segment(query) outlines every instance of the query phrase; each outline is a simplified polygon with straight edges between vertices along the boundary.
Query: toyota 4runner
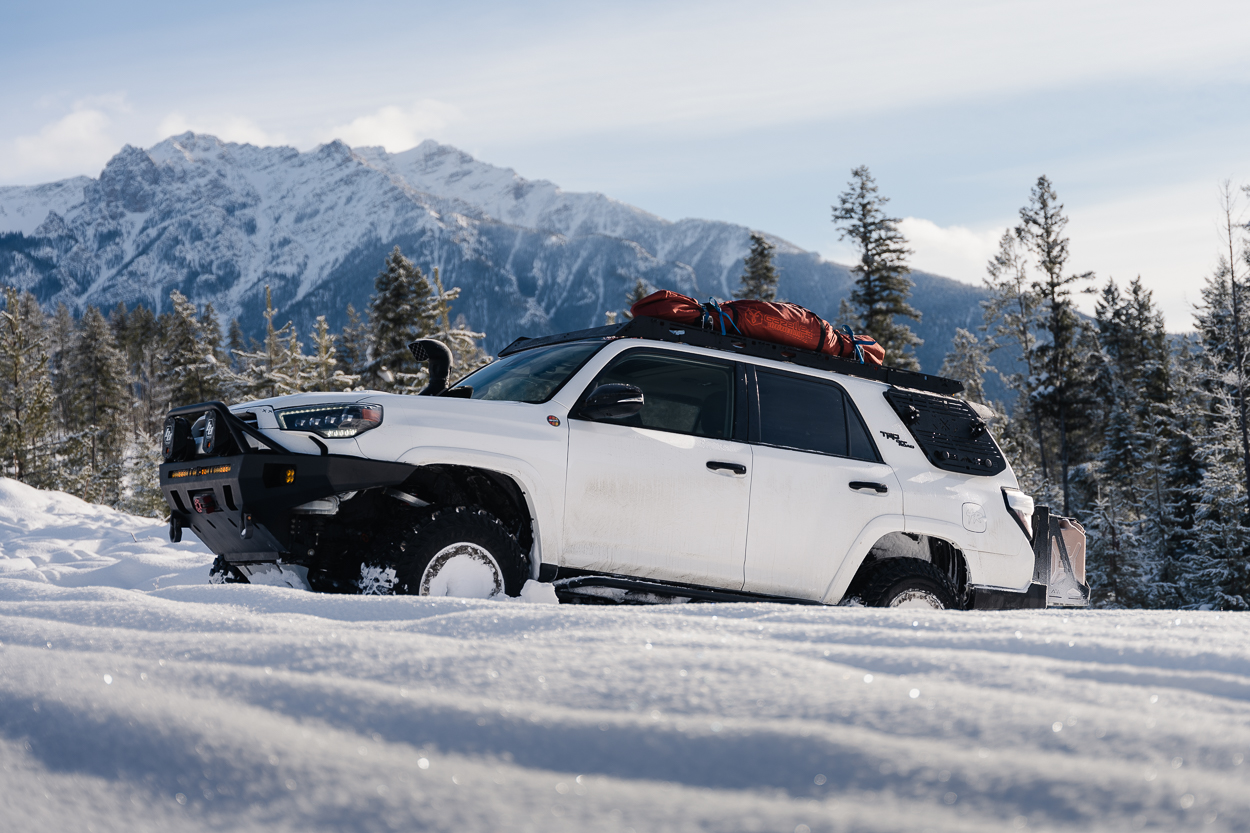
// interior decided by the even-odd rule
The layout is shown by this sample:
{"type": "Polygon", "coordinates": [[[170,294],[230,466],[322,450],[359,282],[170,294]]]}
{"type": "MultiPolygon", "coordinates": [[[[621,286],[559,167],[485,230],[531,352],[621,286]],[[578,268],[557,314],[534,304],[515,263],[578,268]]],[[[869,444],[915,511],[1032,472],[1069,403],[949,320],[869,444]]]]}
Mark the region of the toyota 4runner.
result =
{"type": "Polygon", "coordinates": [[[447,387],[450,353],[436,341],[413,342],[413,353],[429,363],[431,384],[418,396],[373,392],[307,393],[233,405],[211,402],[175,408],[165,422],[160,483],[171,511],[170,538],[189,528],[215,552],[214,580],[287,584],[327,592],[476,596],[517,595],[528,578],[552,582],[562,600],[591,602],[764,601],[980,609],[1085,605],[1084,533],[1076,522],[1053,516],[1024,492],[980,415],[955,394],[963,388],[955,381],[639,317],[625,324],[514,342],[492,363],[447,387]]]}

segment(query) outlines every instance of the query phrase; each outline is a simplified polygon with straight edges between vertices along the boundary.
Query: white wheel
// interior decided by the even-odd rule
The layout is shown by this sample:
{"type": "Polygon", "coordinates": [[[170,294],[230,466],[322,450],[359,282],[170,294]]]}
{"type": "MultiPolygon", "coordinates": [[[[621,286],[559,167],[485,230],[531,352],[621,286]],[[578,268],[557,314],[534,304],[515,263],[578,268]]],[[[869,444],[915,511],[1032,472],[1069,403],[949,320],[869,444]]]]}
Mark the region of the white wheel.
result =
{"type": "Polygon", "coordinates": [[[941,610],[945,608],[941,600],[934,593],[921,589],[909,589],[902,592],[889,602],[889,608],[912,609],[941,610]]]}
{"type": "Polygon", "coordinates": [[[504,593],[504,577],[498,563],[488,550],[477,544],[469,542],[458,542],[443,548],[434,555],[421,575],[418,594],[428,596],[452,596],[466,598],[489,598],[504,593]]]}

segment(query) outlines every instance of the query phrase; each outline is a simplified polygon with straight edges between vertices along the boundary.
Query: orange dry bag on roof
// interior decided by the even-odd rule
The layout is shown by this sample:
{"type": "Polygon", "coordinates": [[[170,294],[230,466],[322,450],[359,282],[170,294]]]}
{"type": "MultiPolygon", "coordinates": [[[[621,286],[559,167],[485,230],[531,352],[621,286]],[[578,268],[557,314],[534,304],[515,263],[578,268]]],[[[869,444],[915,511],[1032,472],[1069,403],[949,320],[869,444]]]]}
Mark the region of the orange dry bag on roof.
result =
{"type": "Polygon", "coordinates": [[[884,349],[869,336],[839,331],[814,313],[796,304],[746,300],[701,304],[694,298],[662,289],[640,300],[631,307],[633,316],[649,316],[686,325],[703,327],[802,349],[816,351],[873,365],[881,366],[884,355],[884,349]]]}

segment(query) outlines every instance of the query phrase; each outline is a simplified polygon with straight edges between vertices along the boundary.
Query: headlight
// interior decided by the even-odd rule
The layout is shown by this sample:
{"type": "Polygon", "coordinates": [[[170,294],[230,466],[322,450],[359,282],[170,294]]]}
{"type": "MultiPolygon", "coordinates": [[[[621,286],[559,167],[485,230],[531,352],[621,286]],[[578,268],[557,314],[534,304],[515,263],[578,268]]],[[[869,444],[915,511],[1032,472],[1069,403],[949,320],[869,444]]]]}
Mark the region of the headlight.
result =
{"type": "Polygon", "coordinates": [[[326,438],[350,438],[377,427],[382,423],[383,411],[381,405],[365,404],[337,404],[289,408],[274,411],[279,427],[284,430],[308,431],[326,438]]]}
{"type": "Polygon", "coordinates": [[[1003,490],[1006,506],[1029,540],[1033,539],[1032,521],[1035,505],[1033,498],[1017,489],[1004,487],[1003,490]]]}

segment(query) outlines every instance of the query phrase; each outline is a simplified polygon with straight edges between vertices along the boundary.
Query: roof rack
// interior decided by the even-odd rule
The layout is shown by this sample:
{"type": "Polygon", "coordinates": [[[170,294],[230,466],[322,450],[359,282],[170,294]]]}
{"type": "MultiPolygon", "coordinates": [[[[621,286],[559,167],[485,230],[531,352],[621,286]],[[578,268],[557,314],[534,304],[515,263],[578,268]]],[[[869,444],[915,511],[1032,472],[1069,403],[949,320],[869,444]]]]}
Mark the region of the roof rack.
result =
{"type": "Polygon", "coordinates": [[[567,342],[598,339],[636,338],[697,346],[742,355],[773,360],[886,383],[897,387],[908,388],[948,396],[962,392],[965,386],[957,380],[890,367],[870,365],[814,351],[810,351],[737,335],[728,335],[646,316],[638,316],[624,323],[535,338],[518,338],[501,350],[498,356],[503,357],[534,348],[567,342]]]}

